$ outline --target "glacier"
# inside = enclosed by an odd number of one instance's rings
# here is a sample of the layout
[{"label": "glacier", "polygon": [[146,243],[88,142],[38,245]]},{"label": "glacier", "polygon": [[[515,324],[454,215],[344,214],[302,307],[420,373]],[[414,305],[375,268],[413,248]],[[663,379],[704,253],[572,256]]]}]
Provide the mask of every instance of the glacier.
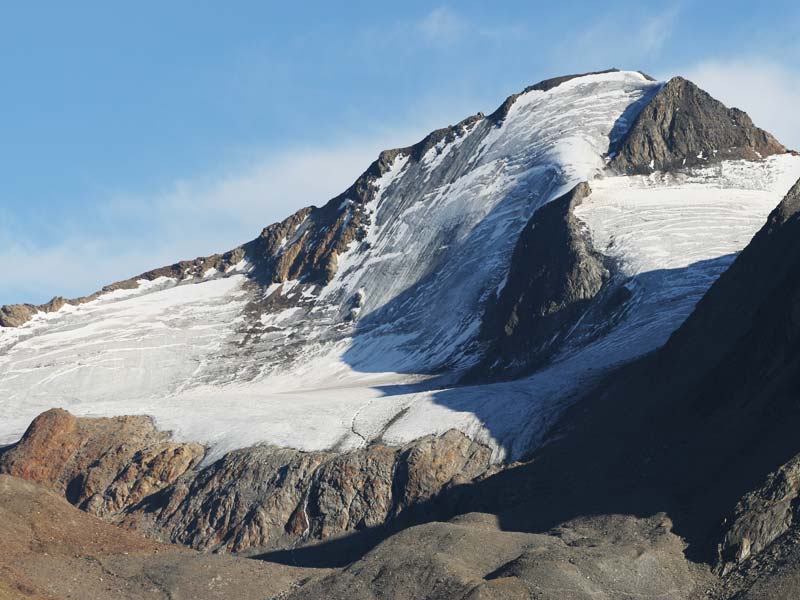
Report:
[{"label": "glacier", "polygon": [[[363,209],[370,217],[363,237],[338,256],[336,273],[326,285],[294,280],[260,285],[249,276],[253,266],[245,260],[226,273],[209,269],[200,277],[179,281],[165,277],[141,282],[137,289],[108,291],[92,301],[37,315],[19,328],[0,328],[0,443],[15,442],[35,415],[58,405],[77,415],[148,414],[178,438],[208,445],[208,460],[234,449],[262,442],[308,450],[357,448],[376,440],[395,444],[455,428],[493,447],[495,460],[518,458],[542,442],[550,426],[583,389],[609,369],[660,347],[691,311],[696,302],[745,245],[800,174],[800,157],[787,154],[757,162],[727,161],[689,172],[622,176],[606,170],[608,149],[662,85],[634,71],[579,76],[548,90],[530,90],[513,97],[503,114],[469,120],[418,158],[400,153],[377,182],[377,194]],[[593,192],[576,211],[595,247],[618,263],[631,299],[619,321],[600,337],[581,336],[582,322],[551,362],[533,374],[517,380],[459,386],[459,374],[477,362],[481,350],[477,336],[485,304],[503,286],[514,244],[535,210],[583,181],[589,182]],[[306,225],[301,221],[278,251],[296,242]],[[347,197],[337,208],[347,216],[357,208]]]}]

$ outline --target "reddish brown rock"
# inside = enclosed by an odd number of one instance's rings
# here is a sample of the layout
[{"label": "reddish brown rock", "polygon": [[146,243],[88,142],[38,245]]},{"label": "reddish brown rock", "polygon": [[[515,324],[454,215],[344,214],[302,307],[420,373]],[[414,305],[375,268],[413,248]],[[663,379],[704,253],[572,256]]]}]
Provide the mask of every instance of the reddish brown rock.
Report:
[{"label": "reddish brown rock", "polygon": [[342,453],[309,452],[263,445],[233,451],[203,469],[196,468],[204,452],[200,445],[171,442],[168,433],[158,431],[148,417],[78,418],[58,408],[38,416],[18,444],[0,456],[0,472],[39,482],[62,495],[82,509],[131,529],[137,529],[160,539],[178,542],[199,549],[238,551],[295,544],[300,540],[322,539],[360,529],[376,527],[431,498],[454,483],[467,483],[490,470],[491,450],[454,430],[439,436],[428,436],[397,448],[378,443],[362,449]]},{"label": "reddish brown rock", "polygon": [[63,495],[72,503],[97,515],[112,517],[147,496],[172,484],[203,457],[204,450],[199,444],[178,444],[169,440],[169,434],[157,430],[149,416],[130,416],[110,418],[77,418],[62,409],[51,409],[34,420],[18,444],[0,455],[0,472],[40,483]]}]

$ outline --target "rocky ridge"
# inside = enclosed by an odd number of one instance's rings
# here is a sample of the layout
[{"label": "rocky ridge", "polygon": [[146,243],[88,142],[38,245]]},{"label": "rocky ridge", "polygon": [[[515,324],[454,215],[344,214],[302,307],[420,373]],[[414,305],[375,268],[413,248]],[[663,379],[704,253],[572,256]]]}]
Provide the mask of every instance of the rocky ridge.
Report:
[{"label": "rocky ridge", "polygon": [[326,285],[338,269],[338,257],[354,242],[361,242],[370,223],[365,207],[374,198],[377,191],[376,183],[399,157],[407,157],[413,163],[419,162],[431,149],[450,145],[478,123],[484,121],[488,124],[487,131],[502,122],[513,104],[521,96],[530,91],[549,91],[564,83],[583,76],[618,72],[617,68],[604,71],[556,77],[527,87],[520,93],[511,95],[488,117],[479,112],[454,125],[434,131],[414,145],[383,151],[352,186],[320,207],[312,206],[301,209],[286,219],[265,228],[257,238],[227,252],[179,262],[142,273],[134,277],[111,284],[88,296],[70,299],[56,297],[42,305],[24,304],[5,305],[0,308],[0,327],[19,327],[37,314],[59,311],[64,305],[81,305],[113,290],[137,288],[140,280],[151,281],[165,276],[179,282],[196,280],[238,272],[243,260],[248,260],[247,270],[254,280],[265,285],[301,279],[307,285]]},{"label": "rocky ridge", "polygon": [[647,174],[657,171],[669,171],[706,165],[731,159],[759,160],[775,154],[786,153],[787,149],[768,133],[756,127],[747,114],[737,108],[728,108],[691,82],[681,77],[673,77],[638,114],[628,132],[610,151],[610,167],[616,171],[629,174]]},{"label": "rocky ridge", "polygon": [[37,417],[19,443],[0,454],[0,472],[34,481],[52,489],[83,510],[129,528],[140,529],[160,539],[179,542],[198,549],[241,551],[327,538],[348,532],[376,527],[425,502],[451,486],[464,484],[492,472],[490,450],[454,430],[437,437],[429,436],[397,448],[377,444],[361,450],[342,453],[305,452],[271,446],[259,446],[233,451],[208,466],[198,467],[204,453],[202,446],[171,441],[168,434],[157,430],[148,417],[78,418],[61,409],[53,409]]}]

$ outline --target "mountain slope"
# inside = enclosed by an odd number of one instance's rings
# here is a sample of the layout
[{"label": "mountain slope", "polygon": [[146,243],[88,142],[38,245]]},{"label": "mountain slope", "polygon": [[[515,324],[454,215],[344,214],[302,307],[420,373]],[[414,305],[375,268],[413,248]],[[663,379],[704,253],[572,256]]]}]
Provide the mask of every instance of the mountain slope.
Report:
[{"label": "mountain slope", "polygon": [[55,599],[80,598],[85,600],[115,598],[123,599],[214,598],[242,598],[263,599],[265,595],[280,594],[311,578],[328,574],[327,570],[304,569],[246,560],[242,558],[202,555],[184,548],[156,543],[115,527],[80,511],[44,488],[18,478],[0,474],[0,535],[3,540],[3,551],[0,555],[0,599]]},{"label": "mountain slope", "polygon": [[[593,391],[563,419],[560,434],[528,463],[507,469],[481,482],[452,489],[427,508],[427,519],[446,512],[489,511],[496,514],[467,514],[445,523],[431,523],[392,535],[345,569],[301,586],[293,597],[463,597],[562,597],[591,598],[599,595],[662,596],[681,598],[793,598],[800,569],[796,551],[797,529],[793,507],[800,494],[797,447],[795,442],[798,339],[796,274],[800,268],[800,184],[799,180],[742,254],[708,292],[692,314],[660,351],[618,371],[605,386]],[[689,544],[687,557],[712,561],[719,541],[719,580],[702,565],[687,561],[679,533]],[[303,562],[305,556],[326,554],[313,548],[266,556]],[[786,462],[778,473],[766,477],[767,471]],[[327,552],[336,553],[336,540]]]},{"label": "mountain slope", "polygon": [[[0,441],[16,440],[34,416],[56,404],[79,414],[148,414],[182,441],[197,441],[210,446],[209,461],[232,449],[263,442],[311,451],[357,449],[375,441],[400,444],[456,428],[493,448],[495,461],[529,452],[579,391],[609,369],[659,347],[748,240],[800,171],[799,158],[785,153],[762,160],[725,161],[690,171],[657,172],[646,176],[615,175],[607,169],[609,149],[636,134],[629,126],[671,87],[634,72],[607,72],[548,81],[511,97],[489,117],[479,114],[431,134],[415,146],[384,152],[349,189],[320,208],[309,208],[265,229],[258,238],[230,252],[151,271],[92,298],[35,315],[21,327],[0,329]],[[534,364],[512,344],[497,374],[506,377],[539,369],[517,380],[488,383],[487,356],[506,334],[485,315],[503,294],[525,225],[545,216],[538,211],[584,181],[593,190],[573,212],[572,229],[579,230],[588,254],[615,268],[602,301],[613,299],[602,311],[593,299],[583,308],[574,307],[553,332],[558,341]],[[475,385],[455,386],[468,369]],[[691,118],[704,120],[706,112],[697,110]],[[552,248],[556,258],[569,249]]]},{"label": "mountain slope", "polygon": [[541,532],[578,516],[613,514],[650,515],[665,511],[675,524],[673,530],[688,542],[687,557],[715,564],[725,577],[729,596],[742,586],[753,586],[764,577],[797,577],[799,565],[790,545],[797,539],[796,501],[800,496],[798,480],[797,397],[800,351],[797,313],[800,264],[800,184],[799,180],[748,246],[705,295],[691,315],[662,349],[611,374],[607,380],[564,414],[548,445],[536,452],[533,461],[490,477],[463,496],[459,511],[483,510],[497,513],[505,529]]},{"label": "mountain slope", "polygon": [[[800,179],[743,252],[701,300],[689,318],[660,350],[619,370],[566,413],[549,444],[535,453],[531,462],[513,466],[474,485],[447,492],[429,512],[441,521],[443,514],[458,515],[446,523],[431,523],[394,534],[341,573],[334,573],[297,592],[296,597],[324,597],[326,592],[348,589],[358,598],[391,597],[393,589],[412,597],[541,598],[648,597],[738,599],[795,599],[800,573],[798,502],[800,498],[800,447],[796,434],[800,417],[796,395],[800,378],[800,282]],[[496,557],[504,561],[502,551],[480,552],[497,544],[515,549],[516,558],[491,571],[485,563]]]}]

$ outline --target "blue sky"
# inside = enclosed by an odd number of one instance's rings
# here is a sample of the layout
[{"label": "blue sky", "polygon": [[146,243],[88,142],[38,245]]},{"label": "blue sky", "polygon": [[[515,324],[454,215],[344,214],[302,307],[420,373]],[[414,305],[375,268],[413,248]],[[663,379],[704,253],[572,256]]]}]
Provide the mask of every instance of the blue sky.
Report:
[{"label": "blue sky", "polygon": [[0,304],[86,294],[107,283],[180,259],[224,251],[256,236],[262,227],[305,205],[322,203],[345,188],[383,148],[409,145],[431,130],[479,111],[490,112],[508,95],[548,76],[614,67],[643,70],[661,78],[683,73],[729,104],[738,105],[787,144],[800,148],[800,3],[794,1],[566,2],[254,2],[173,2],[76,2],[4,3],[0,8],[0,237]]}]

